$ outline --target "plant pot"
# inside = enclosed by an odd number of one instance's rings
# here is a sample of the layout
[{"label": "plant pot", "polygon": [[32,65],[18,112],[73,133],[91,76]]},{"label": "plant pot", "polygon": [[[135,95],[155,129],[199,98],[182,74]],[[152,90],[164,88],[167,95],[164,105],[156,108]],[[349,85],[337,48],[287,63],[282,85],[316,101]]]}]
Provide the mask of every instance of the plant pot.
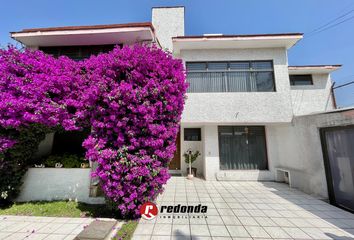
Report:
[{"label": "plant pot", "polygon": [[81,163],[81,168],[89,168],[89,163]]},{"label": "plant pot", "polygon": [[194,176],[193,175],[193,174],[188,174],[187,177],[187,179],[191,180],[191,178],[192,180]]},{"label": "plant pot", "polygon": [[[192,175],[197,176],[197,168],[192,167],[191,169]],[[186,168],[187,172],[188,175],[189,173],[189,168]]]},{"label": "plant pot", "polygon": [[55,168],[62,168],[63,166],[63,164],[59,163],[55,163]]}]

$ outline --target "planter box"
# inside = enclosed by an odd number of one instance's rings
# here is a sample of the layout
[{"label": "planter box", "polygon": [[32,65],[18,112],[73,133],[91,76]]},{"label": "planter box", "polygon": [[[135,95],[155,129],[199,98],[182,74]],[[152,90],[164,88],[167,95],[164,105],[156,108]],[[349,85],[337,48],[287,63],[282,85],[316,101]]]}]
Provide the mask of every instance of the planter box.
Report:
[{"label": "planter box", "polygon": [[20,194],[16,200],[17,202],[34,201],[70,200],[95,204],[99,204],[104,203],[104,198],[95,198],[89,197],[90,185],[90,175],[91,169],[89,168],[84,169],[80,168],[30,168],[24,176],[23,183]]}]

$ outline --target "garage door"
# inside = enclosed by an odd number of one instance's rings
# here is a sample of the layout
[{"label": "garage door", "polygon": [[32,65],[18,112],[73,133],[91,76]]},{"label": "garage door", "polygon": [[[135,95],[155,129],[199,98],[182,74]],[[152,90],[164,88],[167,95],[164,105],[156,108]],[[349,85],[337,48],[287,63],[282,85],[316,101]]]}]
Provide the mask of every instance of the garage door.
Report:
[{"label": "garage door", "polygon": [[327,128],[321,129],[321,135],[325,167],[330,200],[332,204],[354,211],[354,139],[354,126]]}]

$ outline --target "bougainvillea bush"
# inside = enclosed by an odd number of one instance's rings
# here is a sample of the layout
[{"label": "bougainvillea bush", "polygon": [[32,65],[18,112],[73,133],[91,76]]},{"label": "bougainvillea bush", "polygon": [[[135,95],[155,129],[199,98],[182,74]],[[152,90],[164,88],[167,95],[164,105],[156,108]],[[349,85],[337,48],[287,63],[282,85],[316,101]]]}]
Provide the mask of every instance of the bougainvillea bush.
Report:
[{"label": "bougainvillea bush", "polygon": [[[82,144],[86,149],[86,158],[99,164],[92,176],[99,177],[104,193],[115,205],[122,215],[137,216],[140,205],[146,201],[152,201],[163,189],[163,185],[169,178],[167,167],[175,151],[175,141],[183,108],[185,93],[187,88],[183,66],[180,60],[173,59],[171,55],[155,47],[136,45],[132,47],[115,48],[110,52],[77,62],[65,57],[54,58],[39,51],[20,51],[12,47],[0,51],[0,174],[11,168],[27,169],[32,152],[26,154],[26,161],[15,159],[10,153],[24,141],[19,135],[26,130],[40,126],[44,128],[31,136],[42,138],[45,132],[52,131],[59,127],[69,131],[91,128],[91,134]],[[20,183],[12,183],[11,187],[0,182],[0,192],[6,197],[11,195],[11,188],[17,189]]]}]

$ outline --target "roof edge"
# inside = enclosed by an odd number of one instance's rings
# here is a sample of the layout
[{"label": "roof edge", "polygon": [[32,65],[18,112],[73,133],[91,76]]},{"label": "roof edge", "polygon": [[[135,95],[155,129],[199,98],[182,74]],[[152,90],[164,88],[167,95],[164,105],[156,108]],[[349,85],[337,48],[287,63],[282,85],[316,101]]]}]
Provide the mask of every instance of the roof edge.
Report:
[{"label": "roof edge", "polygon": [[24,29],[20,31],[12,32],[10,32],[11,34],[22,33],[43,32],[60,31],[66,31],[85,30],[106,29],[116,28],[143,27],[149,27],[154,32],[155,30],[151,22],[135,22],[135,23],[115,24],[111,24],[93,25],[73,26],[54,27],[40,28],[34,28]]},{"label": "roof edge", "polygon": [[168,8],[184,8],[186,7],[182,5],[179,5],[175,6],[156,6],[150,7],[153,9]]},{"label": "roof edge", "polygon": [[330,64],[326,65],[322,64],[323,65],[298,65],[288,66],[289,69],[307,68],[338,68],[342,67],[342,64]]},{"label": "roof edge", "polygon": [[234,38],[253,37],[273,37],[292,36],[303,36],[303,33],[277,33],[273,34],[249,34],[231,35],[200,35],[182,36],[178,36],[171,38],[174,39],[186,39],[207,38]]}]

